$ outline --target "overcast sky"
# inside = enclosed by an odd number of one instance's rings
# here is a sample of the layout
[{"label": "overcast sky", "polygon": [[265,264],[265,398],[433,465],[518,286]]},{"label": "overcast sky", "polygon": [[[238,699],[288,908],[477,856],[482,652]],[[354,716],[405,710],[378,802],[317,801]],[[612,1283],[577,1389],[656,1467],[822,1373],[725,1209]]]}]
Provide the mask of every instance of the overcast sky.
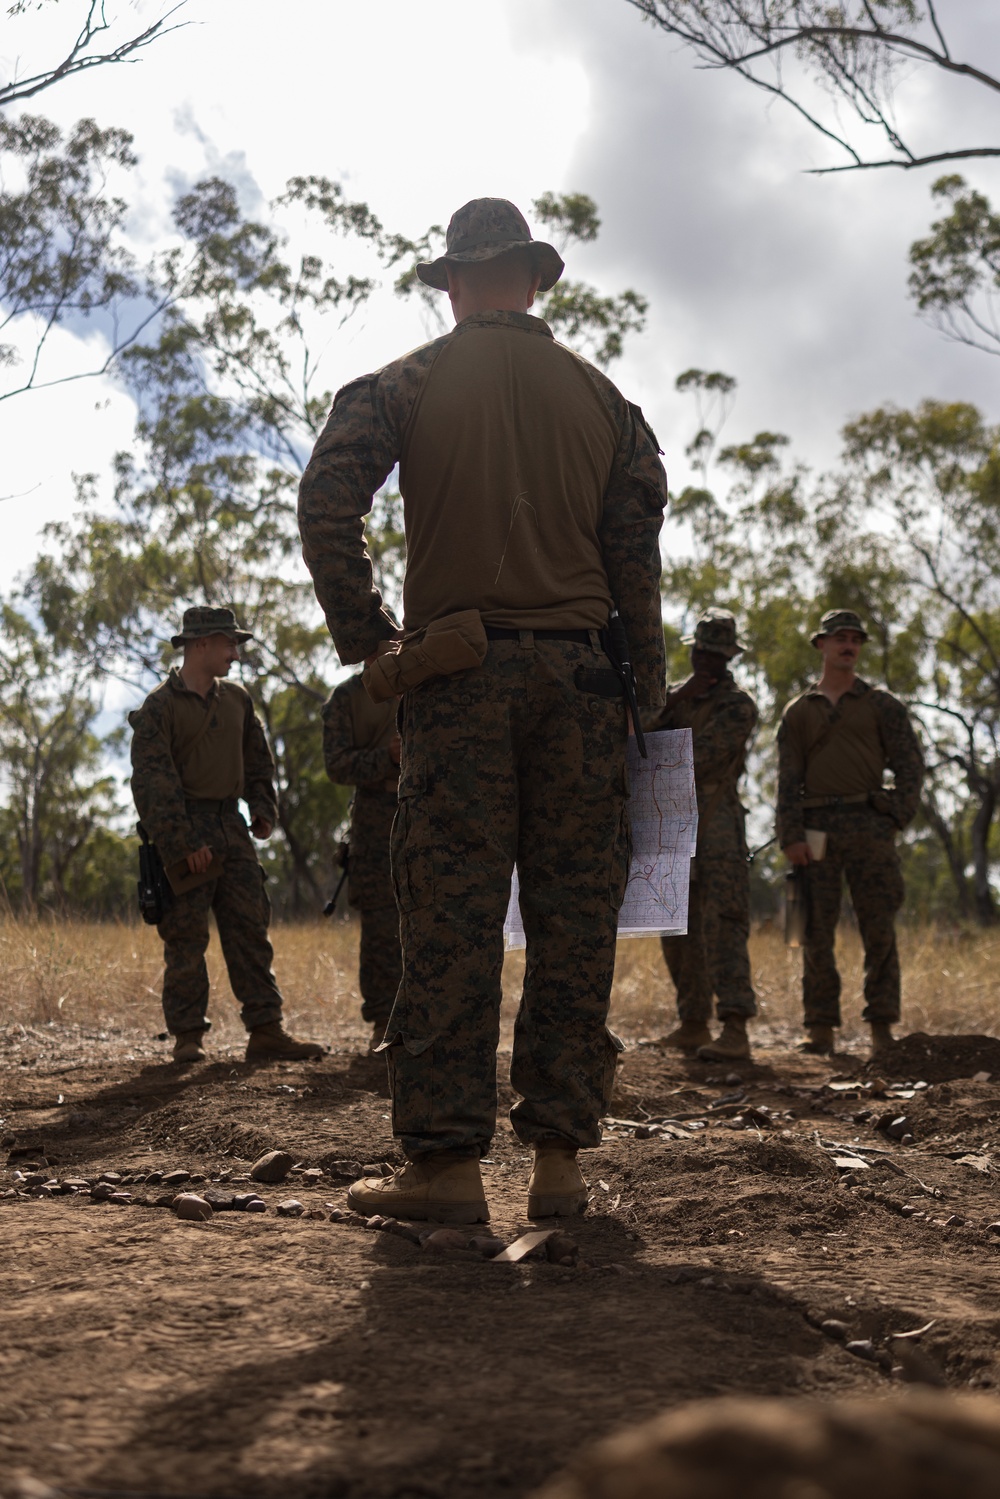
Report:
[{"label": "overcast sky", "polygon": [[[683,449],[693,430],[694,411],[672,388],[677,374],[693,365],[736,375],[741,391],[725,435],[734,441],[764,427],[791,435],[797,454],[819,465],[832,461],[844,420],[885,400],[907,405],[927,396],[977,401],[995,421],[1000,360],[947,343],[916,317],[906,296],[907,246],[930,225],[933,170],[810,177],[804,169],[835,159],[792,111],[729,75],[696,70],[691,54],[645,24],[622,0],[287,0],[189,0],[179,17],[194,23],[155,44],[134,64],[96,71],[40,95],[31,107],[67,126],[84,113],[133,131],[139,156],[133,229],[150,250],[166,231],[175,194],[207,171],[230,173],[258,215],[293,172],[337,176],[389,226],[415,235],[474,195],[509,196],[526,209],[543,190],[587,192],[597,200],[604,223],[600,241],[572,255],[569,272],[612,292],[631,285],[650,299],[649,326],[610,373],[657,429],[674,488],[688,478]],[[85,382],[0,404],[5,534],[0,585],[32,561],[39,525],[72,509],[71,470],[106,472],[111,453],[132,443],[130,403],[108,382]],[[901,121],[929,142],[1000,142],[996,95],[930,75],[910,89]],[[329,355],[330,386],[392,358],[426,336],[418,315],[386,298],[337,336]],[[23,72],[52,56],[83,3],[64,0],[57,8],[2,25],[0,73],[20,54]],[[956,51],[1000,72],[996,0],[941,0]],[[52,356],[60,369],[81,368],[88,351],[68,333],[57,340]],[[962,164],[964,175],[1000,202],[1000,166]],[[160,7],[107,0],[119,33]]]}]

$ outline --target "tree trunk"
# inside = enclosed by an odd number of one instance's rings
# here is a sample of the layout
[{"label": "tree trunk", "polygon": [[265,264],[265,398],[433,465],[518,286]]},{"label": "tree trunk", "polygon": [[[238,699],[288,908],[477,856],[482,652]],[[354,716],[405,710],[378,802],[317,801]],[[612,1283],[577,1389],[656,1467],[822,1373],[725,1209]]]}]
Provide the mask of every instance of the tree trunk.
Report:
[{"label": "tree trunk", "polygon": [[989,835],[997,801],[997,788],[995,784],[984,779],[980,786],[980,803],[972,824],[971,837],[973,872],[973,892],[975,916],[979,925],[990,926],[996,923],[997,912],[989,880]]},{"label": "tree trunk", "polygon": [[970,913],[969,881],[966,871],[966,859],[965,852],[938,807],[932,793],[928,790],[921,799],[922,808],[927,821],[942,845],[955,888],[959,916],[966,920]]}]

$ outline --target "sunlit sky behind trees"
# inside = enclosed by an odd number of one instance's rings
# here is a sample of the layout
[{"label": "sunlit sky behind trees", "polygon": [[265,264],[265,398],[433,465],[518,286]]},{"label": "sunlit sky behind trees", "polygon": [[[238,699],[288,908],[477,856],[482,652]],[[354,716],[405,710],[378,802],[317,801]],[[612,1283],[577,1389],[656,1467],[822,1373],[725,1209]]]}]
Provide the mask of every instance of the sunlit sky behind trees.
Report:
[{"label": "sunlit sky behind trees", "polygon": [[[740,392],[723,436],[733,442],[764,428],[791,435],[798,455],[822,465],[835,456],[842,421],[887,399],[908,406],[926,396],[971,400],[995,416],[996,359],[949,343],[917,317],[906,293],[907,249],[936,215],[929,194],[935,170],[811,176],[806,169],[835,162],[838,154],[779,101],[768,102],[736,77],[697,69],[691,54],[644,23],[624,0],[384,0],[360,6],[352,0],[189,0],[174,18],[188,23],[125,64],[93,71],[39,95],[28,107],[68,128],[83,114],[132,131],[140,164],[127,186],[130,232],[141,254],[164,241],[175,196],[210,171],[237,182],[245,211],[260,217],[291,174],[321,173],[341,180],[351,197],[365,199],[389,229],[416,236],[472,195],[508,195],[525,208],[543,191],[584,191],[596,200],[604,223],[598,242],[575,250],[569,270],[612,292],[632,285],[650,300],[647,327],[612,370],[617,381],[645,410],[660,437],[675,490],[691,477],[683,450],[695,427],[692,403],[674,392],[674,378],[692,365],[735,375]],[[112,452],[132,445],[132,406],[112,380],[69,384],[0,405],[5,534],[0,579],[31,563],[39,525],[73,508],[72,472],[106,472]],[[402,306],[388,294],[375,298],[331,342],[324,365],[329,388],[434,332],[416,306]],[[993,138],[996,99],[929,71],[907,90],[900,118],[943,137]],[[78,18],[65,2],[2,23],[2,71],[26,71],[57,52]],[[958,53],[978,55],[995,24],[993,0],[966,0],[948,7],[949,37]],[[83,323],[54,337],[49,369],[60,374],[90,366],[98,327]],[[163,13],[162,4],[111,2],[119,33]],[[1000,163],[962,163],[969,182],[1000,198]]]}]

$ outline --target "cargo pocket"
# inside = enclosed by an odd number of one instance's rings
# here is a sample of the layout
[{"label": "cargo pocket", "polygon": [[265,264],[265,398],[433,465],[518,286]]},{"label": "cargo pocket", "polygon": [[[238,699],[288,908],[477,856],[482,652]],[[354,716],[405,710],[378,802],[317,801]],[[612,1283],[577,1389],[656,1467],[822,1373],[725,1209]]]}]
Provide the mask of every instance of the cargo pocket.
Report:
[{"label": "cargo pocket", "polygon": [[430,822],[427,804],[427,777],[426,762],[422,756],[409,755],[399,783],[398,794],[399,800],[391,835],[391,862],[394,891],[399,909],[403,912],[412,912],[432,903],[434,896],[433,858]]},{"label": "cargo pocket", "polygon": [[602,1115],[609,1112],[611,1105],[614,1088],[618,1057],[625,1049],[625,1043],[616,1034],[606,1027],[605,1032],[605,1055],[602,1092]]}]

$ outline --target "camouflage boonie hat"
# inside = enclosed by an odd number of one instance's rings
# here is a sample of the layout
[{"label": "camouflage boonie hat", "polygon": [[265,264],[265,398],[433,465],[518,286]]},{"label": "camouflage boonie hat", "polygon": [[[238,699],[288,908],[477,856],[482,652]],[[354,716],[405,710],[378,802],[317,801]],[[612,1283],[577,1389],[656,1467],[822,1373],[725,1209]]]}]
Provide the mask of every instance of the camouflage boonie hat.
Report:
[{"label": "camouflage boonie hat", "polygon": [[231,609],[205,606],[196,606],[186,609],[183,615],[181,632],[171,638],[171,644],[175,649],[187,642],[221,633],[233,639],[238,645],[254,638],[252,633],[238,627],[234,613]]},{"label": "camouflage boonie hat", "polygon": [[824,636],[832,634],[841,629],[848,629],[860,633],[866,641],[869,635],[858,614],[850,610],[830,610],[822,618],[819,627],[811,637],[812,646],[816,646],[819,640]]},{"label": "camouflage boonie hat", "polygon": [[557,282],[564,269],[564,262],[552,245],[533,239],[526,220],[513,203],[502,198],[483,198],[470,201],[453,214],[447,230],[445,253],[432,262],[418,264],[416,269],[419,279],[425,284],[439,290],[447,290],[446,263],[471,264],[495,258],[514,248],[528,247],[532,251],[537,269],[541,275],[540,291],[547,291]]},{"label": "camouflage boonie hat", "polygon": [[745,649],[744,645],[738,640],[736,619],[733,614],[726,610],[714,608],[707,611],[697,622],[693,635],[682,637],[682,643],[719,654],[730,660]]}]

